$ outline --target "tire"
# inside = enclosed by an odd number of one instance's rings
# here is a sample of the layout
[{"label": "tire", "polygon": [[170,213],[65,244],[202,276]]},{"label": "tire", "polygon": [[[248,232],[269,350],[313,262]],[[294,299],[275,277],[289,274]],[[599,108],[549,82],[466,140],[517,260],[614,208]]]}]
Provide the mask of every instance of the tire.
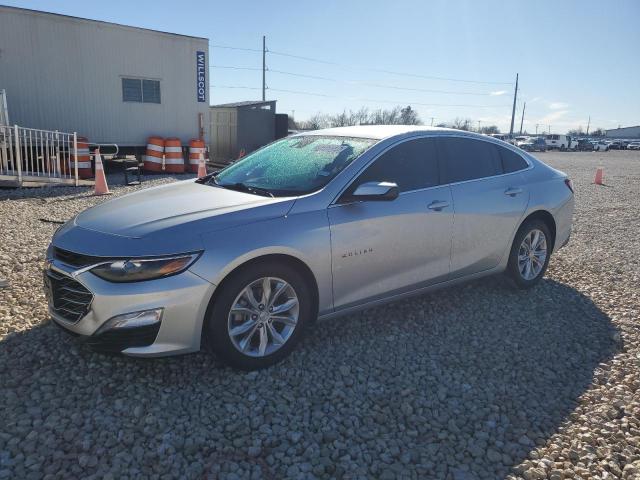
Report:
[{"label": "tire", "polygon": [[[291,353],[304,334],[306,327],[316,316],[311,288],[301,273],[286,263],[270,261],[245,266],[232,273],[221,286],[221,290],[213,299],[205,320],[205,345],[224,363],[231,367],[243,370],[255,370],[265,368],[279,362]],[[264,297],[260,298],[264,278],[269,278],[270,292],[275,295],[284,282],[292,289],[284,289],[278,297],[272,300],[276,309],[287,303],[293,303],[292,297],[297,298],[297,321],[294,326],[270,317],[268,305],[263,305]],[[254,325],[249,328],[247,334],[241,333],[232,340],[231,329],[250,324]],[[245,301],[249,297],[243,297],[243,291],[249,286],[253,294],[255,308]],[[241,308],[242,312],[231,315],[231,307],[239,303],[251,308]],[[263,330],[269,346],[260,353]],[[294,309],[284,311],[280,317],[295,317]],[[248,353],[240,352],[240,346],[246,337],[250,339],[245,343]],[[281,339],[287,338],[284,343],[279,344],[272,333],[274,329]],[[262,307],[258,316],[257,304]]]},{"label": "tire", "polygon": [[[532,219],[525,222],[519,229],[514,239],[510,252],[506,273],[518,289],[527,289],[532,287],[538,283],[544,275],[548,266],[552,248],[552,237],[549,229],[546,223],[537,219]],[[534,277],[528,277],[522,272],[521,263],[519,263],[519,257],[525,238],[529,237],[531,233],[536,231],[541,232],[544,236],[546,251],[542,268],[538,271],[531,270],[530,273],[536,273]],[[536,265],[534,269],[538,269],[540,261],[536,264],[534,261],[531,265]],[[534,255],[537,259],[539,256]]]}]

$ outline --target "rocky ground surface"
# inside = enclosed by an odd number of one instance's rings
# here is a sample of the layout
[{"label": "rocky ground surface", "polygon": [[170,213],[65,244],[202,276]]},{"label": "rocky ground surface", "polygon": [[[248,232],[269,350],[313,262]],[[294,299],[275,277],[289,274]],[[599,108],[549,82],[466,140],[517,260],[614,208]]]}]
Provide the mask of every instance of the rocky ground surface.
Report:
[{"label": "rocky ground surface", "polygon": [[[531,292],[512,291],[500,276],[314,325],[298,350],[282,364],[262,372],[244,373],[227,369],[206,353],[152,361],[97,354],[74,342],[48,322],[40,270],[48,242],[58,224],[82,210],[105,200],[83,189],[0,191],[0,277],[10,284],[0,290],[0,479],[108,478],[119,479],[147,478],[304,479],[346,478],[541,479],[640,478],[640,152],[540,153],[541,159],[571,175],[576,188],[575,228],[570,245],[553,256],[546,279]],[[604,166],[606,187],[591,185],[596,166]],[[117,187],[122,178],[110,176],[110,185],[117,196],[138,187]],[[175,179],[158,177],[142,187]]]}]

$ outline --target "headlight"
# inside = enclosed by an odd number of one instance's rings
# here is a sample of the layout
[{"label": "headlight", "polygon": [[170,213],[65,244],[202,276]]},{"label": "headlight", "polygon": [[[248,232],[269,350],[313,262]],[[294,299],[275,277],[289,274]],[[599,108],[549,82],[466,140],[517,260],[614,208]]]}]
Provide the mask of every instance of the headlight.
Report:
[{"label": "headlight", "polygon": [[99,265],[91,269],[90,271],[101,278],[113,282],[134,282],[160,278],[178,274],[185,270],[199,257],[199,253],[168,257],[148,259],[135,259],[119,260]]}]

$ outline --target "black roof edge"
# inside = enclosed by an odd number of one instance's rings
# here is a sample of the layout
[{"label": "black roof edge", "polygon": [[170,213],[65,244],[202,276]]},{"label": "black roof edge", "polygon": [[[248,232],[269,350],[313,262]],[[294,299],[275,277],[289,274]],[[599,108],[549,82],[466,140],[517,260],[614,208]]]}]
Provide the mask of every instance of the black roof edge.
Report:
[{"label": "black roof edge", "polygon": [[68,18],[78,20],[116,26],[120,27],[129,28],[151,32],[164,34],[182,37],[209,41],[208,37],[201,37],[175,33],[130,25],[123,24],[81,17],[58,13],[39,10],[25,8],[5,5],[0,5],[0,8],[4,8],[12,10],[42,14],[55,16]]}]

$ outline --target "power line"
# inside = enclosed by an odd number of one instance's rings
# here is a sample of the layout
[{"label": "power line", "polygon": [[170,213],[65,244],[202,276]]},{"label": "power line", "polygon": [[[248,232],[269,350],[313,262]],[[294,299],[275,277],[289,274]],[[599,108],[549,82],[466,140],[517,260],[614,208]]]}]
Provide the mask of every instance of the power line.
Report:
[{"label": "power line", "polygon": [[260,52],[261,54],[262,50],[261,49],[257,49],[240,47],[223,45],[213,44],[210,43],[209,46],[212,48],[224,49],[235,50],[243,51]]},{"label": "power line", "polygon": [[342,83],[346,84],[367,86],[375,88],[380,88],[428,93],[433,93],[459,95],[486,96],[497,96],[491,93],[469,92],[451,91],[431,89],[427,89],[407,87],[403,87],[392,85],[364,82],[355,80],[343,80],[327,77],[303,74],[279,70],[268,69],[269,72],[274,73],[291,76],[321,80]]},{"label": "power line", "polygon": [[[265,49],[264,52],[272,55],[286,57],[306,61],[327,65],[331,65],[378,72],[395,75],[426,79],[475,84],[513,85],[513,82],[485,81],[435,76],[418,74],[406,72],[355,65],[325,60],[317,58],[293,54],[285,52]],[[258,49],[216,44],[210,44],[211,48],[225,49],[263,53],[262,49]]]},{"label": "power line", "polygon": [[512,82],[482,81],[444,77],[424,75],[398,71],[353,65],[329,61],[310,57],[295,55],[277,51],[269,50],[268,53],[275,55],[288,57],[317,63],[333,65],[379,72],[384,73],[403,76],[409,76],[417,78],[456,82],[480,84],[489,84],[512,85]]},{"label": "power line", "polygon": [[[449,107],[461,107],[484,108],[502,108],[510,105],[486,105],[464,104],[453,104],[425,103],[417,102],[402,100],[404,101],[384,99],[377,99],[357,97],[350,97],[338,96],[314,92],[273,88],[266,88],[269,90],[276,92],[287,93],[327,98],[344,99],[342,100],[359,101],[373,103],[412,104],[410,105],[426,106]],[[260,90],[256,87],[242,86],[232,86],[212,84],[210,87],[215,88],[229,88],[255,90]]]},{"label": "power line", "polygon": [[[333,82],[353,85],[370,86],[368,87],[428,93],[432,93],[456,95],[485,96],[499,96],[494,93],[478,92],[468,92],[428,89],[416,88],[374,83],[364,82],[353,80],[342,80],[334,78],[304,74],[267,68],[267,72],[278,74],[297,77]],[[263,69],[256,67],[228,66],[227,65],[211,65],[210,68],[227,69],[239,70],[260,71]]]},{"label": "power line", "polygon": [[210,68],[225,69],[242,70],[261,71],[262,69],[263,68],[253,67],[232,66],[224,65],[210,65],[209,69]]}]

